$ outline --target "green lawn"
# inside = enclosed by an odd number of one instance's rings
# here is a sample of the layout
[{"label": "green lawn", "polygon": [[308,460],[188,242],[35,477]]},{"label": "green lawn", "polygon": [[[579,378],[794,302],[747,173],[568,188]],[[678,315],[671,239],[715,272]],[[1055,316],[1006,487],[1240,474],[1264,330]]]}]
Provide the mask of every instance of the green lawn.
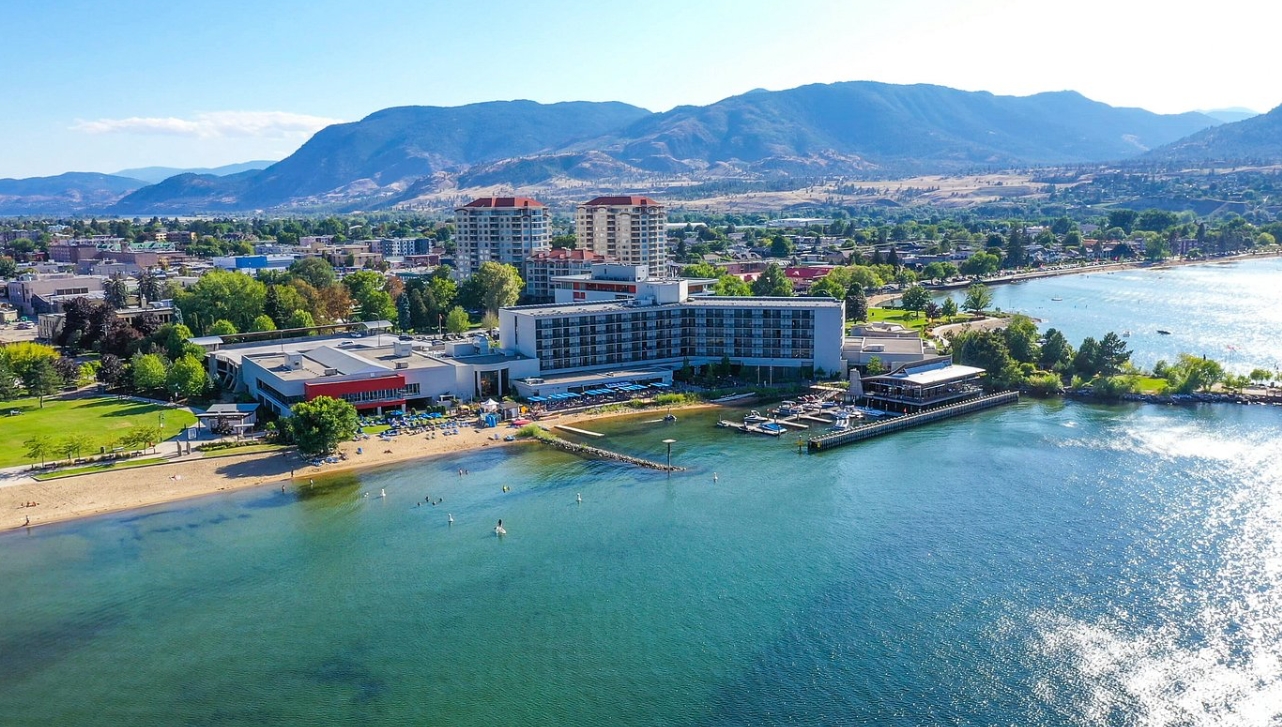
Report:
[{"label": "green lawn", "polygon": [[[56,443],[71,432],[82,432],[88,435],[91,446],[79,454],[83,457],[97,455],[100,447],[112,448],[125,430],[136,425],[158,425],[162,411],[164,415],[163,437],[168,439],[196,422],[195,416],[187,411],[111,397],[64,399],[46,399],[44,408],[33,398],[0,403],[0,468],[32,463],[25,455],[23,442],[37,435],[48,435]],[[19,410],[21,415],[4,416],[10,410]]]},{"label": "green lawn", "polygon": [[274,444],[256,444],[237,447],[232,447],[205,452],[203,454],[203,458],[207,459],[212,458],[227,457],[278,451],[285,449],[284,445]]},{"label": "green lawn", "polygon": [[45,481],[80,475],[112,471],[163,464],[170,461],[162,457],[149,457],[115,461],[73,468],[60,469],[52,472],[32,475],[38,481]]},{"label": "green lawn", "polygon": [[868,311],[869,317],[869,322],[885,322],[896,323],[919,331],[923,329],[929,321],[924,314],[897,309],[870,307]]},{"label": "green lawn", "polygon": [[1138,376],[1134,379],[1138,385],[1140,394],[1151,394],[1160,393],[1169,386],[1168,382],[1163,378],[1144,376]]}]

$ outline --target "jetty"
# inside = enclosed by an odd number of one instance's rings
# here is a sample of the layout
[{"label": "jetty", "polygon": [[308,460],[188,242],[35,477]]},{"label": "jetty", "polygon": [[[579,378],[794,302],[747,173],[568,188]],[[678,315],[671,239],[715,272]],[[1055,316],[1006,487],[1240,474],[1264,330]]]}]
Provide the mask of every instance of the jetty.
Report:
[{"label": "jetty", "polygon": [[685,468],[652,461],[599,448],[568,441],[555,436],[547,431],[535,438],[539,441],[564,451],[582,456],[620,462],[645,468],[668,472],[683,471]]},{"label": "jetty", "polygon": [[604,435],[600,433],[578,428],[567,425],[559,424],[556,428],[571,432],[576,434],[594,437],[603,437]]},{"label": "jetty", "polygon": [[984,396],[962,402],[899,417],[885,421],[858,426],[842,431],[811,437],[807,444],[808,451],[812,453],[829,450],[837,447],[933,422],[975,412],[1018,401],[1020,395],[1016,392],[1005,392]]}]

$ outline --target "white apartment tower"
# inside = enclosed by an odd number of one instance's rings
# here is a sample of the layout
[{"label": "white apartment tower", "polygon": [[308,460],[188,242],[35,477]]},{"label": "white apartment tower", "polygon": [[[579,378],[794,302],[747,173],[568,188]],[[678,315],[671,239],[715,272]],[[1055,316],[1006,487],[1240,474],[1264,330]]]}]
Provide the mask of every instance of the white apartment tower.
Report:
[{"label": "white apartment tower", "polygon": [[515,266],[524,273],[524,262],[530,255],[550,249],[551,234],[549,209],[538,201],[524,197],[490,197],[477,199],[455,210],[457,252],[455,258],[460,275],[469,276],[485,262],[496,262]]},{"label": "white apartment tower", "polygon": [[667,254],[666,211],[662,204],[644,196],[607,196],[599,197],[579,206],[576,213],[575,228],[577,247],[602,255],[625,265],[645,266],[650,277],[666,277]]}]

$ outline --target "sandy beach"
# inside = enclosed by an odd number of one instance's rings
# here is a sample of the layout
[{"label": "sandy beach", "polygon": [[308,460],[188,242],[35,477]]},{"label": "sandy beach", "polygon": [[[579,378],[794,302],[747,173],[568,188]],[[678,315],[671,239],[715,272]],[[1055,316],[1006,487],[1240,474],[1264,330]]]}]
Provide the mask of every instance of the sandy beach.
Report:
[{"label": "sandy beach", "polygon": [[[312,478],[341,472],[452,454],[486,447],[535,446],[529,440],[503,441],[502,437],[517,431],[505,426],[494,429],[477,430],[473,427],[460,427],[459,435],[404,435],[385,442],[376,437],[339,446],[346,460],[314,468],[292,450],[212,458],[183,459],[167,464],[71,477],[41,482],[25,477],[0,487],[0,531],[32,527],[71,519],[150,506],[220,492],[266,485],[293,487]],[[545,426],[580,423],[590,420],[643,413],[631,410],[602,412],[589,409],[544,420]],[[699,404],[674,409],[688,409],[713,405]],[[31,508],[23,505],[28,502],[39,503]]]}]

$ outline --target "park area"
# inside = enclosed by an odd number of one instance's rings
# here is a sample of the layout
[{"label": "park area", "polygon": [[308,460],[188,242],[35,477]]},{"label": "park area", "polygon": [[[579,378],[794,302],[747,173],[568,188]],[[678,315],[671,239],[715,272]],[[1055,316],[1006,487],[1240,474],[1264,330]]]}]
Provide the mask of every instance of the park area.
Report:
[{"label": "park area", "polygon": [[113,451],[133,428],[159,428],[158,441],[164,441],[196,422],[196,418],[187,410],[115,397],[87,397],[64,399],[46,399],[42,409],[36,398],[20,399],[4,404],[0,418],[0,467],[33,464],[33,459],[27,455],[28,446],[24,443],[43,436],[51,447],[45,459],[49,462],[68,458],[60,452],[60,445],[75,438],[80,448],[75,457],[97,456],[104,447],[107,452]]}]

